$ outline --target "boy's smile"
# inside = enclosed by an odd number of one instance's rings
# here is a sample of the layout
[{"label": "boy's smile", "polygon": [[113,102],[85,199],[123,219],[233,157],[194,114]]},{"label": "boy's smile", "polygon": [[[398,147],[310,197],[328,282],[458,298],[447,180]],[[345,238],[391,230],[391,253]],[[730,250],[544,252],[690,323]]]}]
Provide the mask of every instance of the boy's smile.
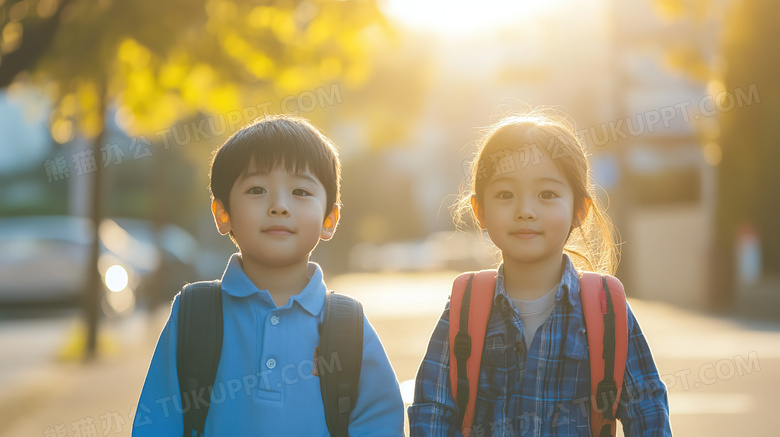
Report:
[{"label": "boy's smile", "polygon": [[262,232],[272,235],[277,235],[284,236],[289,235],[294,233],[293,231],[285,226],[270,226],[262,230]]},{"label": "boy's smile", "polygon": [[332,236],[337,218],[331,217],[329,228],[323,225],[326,213],[334,214],[326,203],[326,192],[321,182],[307,170],[296,173],[288,173],[282,168],[266,173],[259,173],[251,166],[236,181],[230,193],[230,206],[229,221],[220,225],[220,231],[225,233],[231,230],[240,250],[243,262],[268,267],[285,267],[308,262],[309,255],[321,238],[328,239]]}]

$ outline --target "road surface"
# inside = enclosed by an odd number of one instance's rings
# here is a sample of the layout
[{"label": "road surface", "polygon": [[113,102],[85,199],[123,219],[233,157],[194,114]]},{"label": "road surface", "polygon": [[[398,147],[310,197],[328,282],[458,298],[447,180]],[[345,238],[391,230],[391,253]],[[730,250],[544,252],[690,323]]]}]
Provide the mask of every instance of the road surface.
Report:
[{"label": "road surface", "polygon": [[[78,313],[65,313],[46,318],[0,318],[0,385],[0,436],[129,436],[135,405],[156,338],[166,316],[164,308],[158,315],[139,313],[125,319],[105,323],[101,357],[88,365],[67,359],[68,350],[75,348],[74,339],[79,338]],[[678,436],[776,436],[774,392],[780,385],[780,323],[757,322],[707,315],[656,302],[629,300],[649,341],[660,371],[669,389],[673,431]],[[379,334],[403,386],[408,391],[426,347],[428,339],[446,301],[455,272],[425,274],[360,274],[340,276],[327,280],[330,288],[361,299],[367,315]]]}]

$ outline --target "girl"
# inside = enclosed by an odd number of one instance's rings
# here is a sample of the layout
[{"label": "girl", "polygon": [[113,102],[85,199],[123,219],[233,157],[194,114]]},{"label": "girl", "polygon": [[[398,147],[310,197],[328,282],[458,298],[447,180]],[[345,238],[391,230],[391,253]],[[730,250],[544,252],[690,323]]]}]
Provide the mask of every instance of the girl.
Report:
[{"label": "girl", "polygon": [[[472,427],[461,428],[464,413],[453,396],[450,375],[450,343],[448,335],[449,302],[435,329],[416,379],[415,400],[409,411],[411,435],[457,436],[461,435],[544,436],[590,436],[591,384],[588,345],[581,304],[579,271],[589,270],[611,275],[617,267],[609,219],[599,205],[589,175],[589,164],[582,146],[571,127],[543,115],[509,116],[492,127],[484,138],[473,161],[469,187],[458,203],[457,222],[467,210],[481,229],[485,230],[503,257],[495,276],[496,283],[483,346]],[[651,435],[656,436],[671,435],[666,390],[659,376],[646,341],[629,307],[627,311],[628,340],[625,372],[616,417],[621,420],[625,436]]]}]

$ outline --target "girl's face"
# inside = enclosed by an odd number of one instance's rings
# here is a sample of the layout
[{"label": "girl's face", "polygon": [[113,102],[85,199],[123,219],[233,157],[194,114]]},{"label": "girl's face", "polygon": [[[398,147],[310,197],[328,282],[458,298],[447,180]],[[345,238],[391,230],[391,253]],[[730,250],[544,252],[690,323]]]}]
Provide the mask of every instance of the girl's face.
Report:
[{"label": "girl's face", "polygon": [[535,264],[547,262],[560,262],[564,247],[573,223],[574,209],[573,191],[566,177],[546,154],[542,153],[536,163],[529,163],[522,168],[518,165],[514,170],[494,175],[487,182],[481,195],[481,202],[475,202],[475,211],[481,227],[486,229],[493,243],[501,250],[505,263]]}]

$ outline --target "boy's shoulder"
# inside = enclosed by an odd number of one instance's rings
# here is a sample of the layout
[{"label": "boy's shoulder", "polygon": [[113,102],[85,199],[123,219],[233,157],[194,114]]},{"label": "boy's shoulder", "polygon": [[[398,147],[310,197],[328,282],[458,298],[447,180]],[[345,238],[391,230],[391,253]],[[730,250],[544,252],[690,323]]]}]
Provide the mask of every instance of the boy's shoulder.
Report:
[{"label": "boy's shoulder", "polygon": [[222,291],[221,286],[221,280],[218,279],[214,280],[208,280],[186,283],[178,293],[174,297],[172,304],[173,308],[181,307],[182,299],[186,300],[192,296],[201,296],[212,295],[216,298],[221,298]]}]

